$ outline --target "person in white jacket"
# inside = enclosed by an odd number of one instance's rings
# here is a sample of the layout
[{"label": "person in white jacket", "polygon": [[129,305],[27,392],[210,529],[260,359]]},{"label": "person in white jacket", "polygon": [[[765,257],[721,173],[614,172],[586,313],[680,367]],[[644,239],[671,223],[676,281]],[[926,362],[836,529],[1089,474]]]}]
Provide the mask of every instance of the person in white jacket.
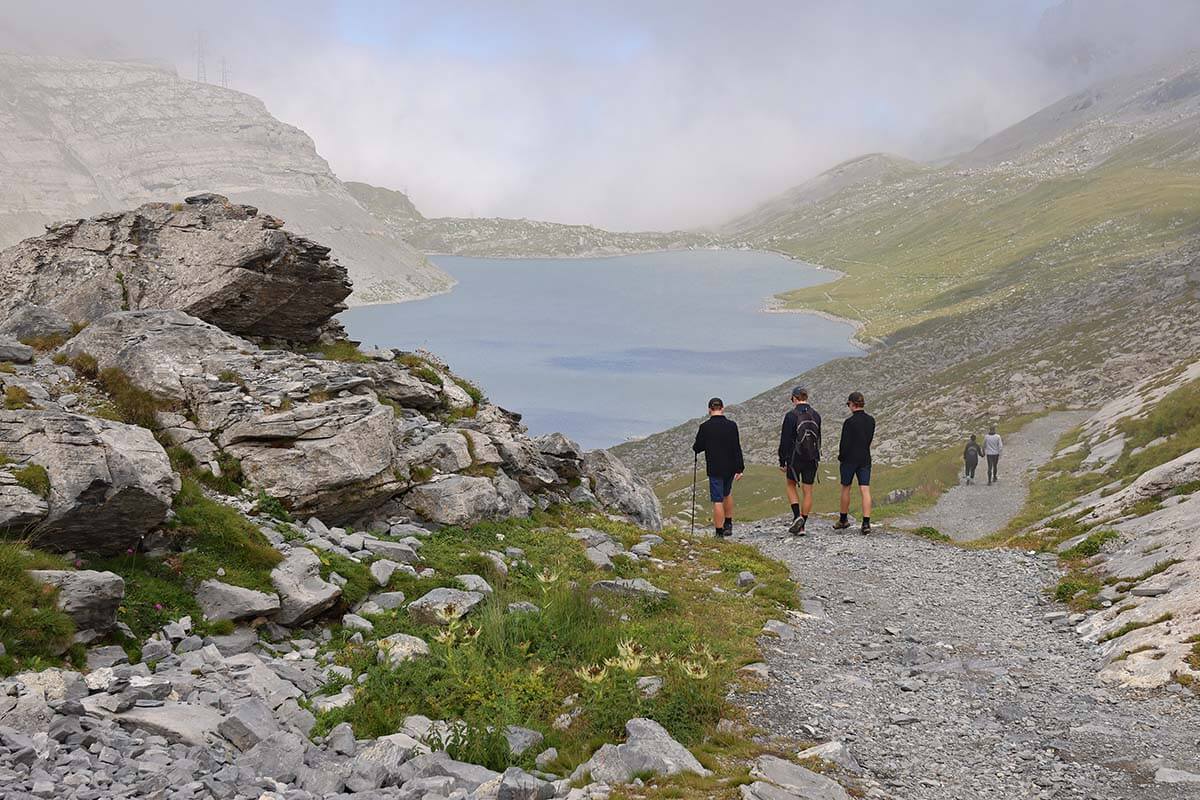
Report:
[{"label": "person in white jacket", "polygon": [[984,439],[984,453],[987,463],[988,486],[998,481],[998,462],[1003,449],[1002,437],[997,433],[996,426],[992,425]]}]

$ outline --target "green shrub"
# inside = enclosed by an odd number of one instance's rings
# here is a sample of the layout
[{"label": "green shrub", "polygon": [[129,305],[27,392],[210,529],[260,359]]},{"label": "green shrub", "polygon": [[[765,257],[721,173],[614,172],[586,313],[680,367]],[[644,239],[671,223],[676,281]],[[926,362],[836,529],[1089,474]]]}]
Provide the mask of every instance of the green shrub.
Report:
[{"label": "green shrub", "polygon": [[1060,558],[1067,561],[1090,558],[1099,554],[1106,543],[1121,537],[1117,531],[1108,529],[1091,532],[1084,540],[1060,554]]},{"label": "green shrub", "polygon": [[67,359],[66,363],[80,376],[87,379],[95,379],[99,373],[99,369],[97,359],[90,354],[81,352]]},{"label": "green shrub", "polygon": [[407,368],[411,374],[425,382],[437,386],[442,386],[443,382],[440,376],[425,359],[410,353],[402,353],[395,358],[396,362],[401,364]]},{"label": "green shrub", "polygon": [[258,496],[255,507],[255,513],[262,514],[283,522],[293,522],[293,517],[283,505],[279,499],[266,493],[265,490],[260,490]]},{"label": "green shrub", "polygon": [[318,350],[323,357],[328,360],[349,363],[367,363],[370,359],[361,352],[356,344],[348,340],[341,340],[336,342],[319,346]]},{"label": "green shrub", "polygon": [[50,497],[51,487],[49,476],[44,466],[34,463],[30,463],[22,467],[13,470],[12,474],[18,484],[44,499]]},{"label": "green shrub", "polygon": [[948,542],[952,541],[951,537],[942,533],[937,529],[931,526],[921,526],[912,531],[916,536],[934,541],[943,542]]},{"label": "green shrub", "polygon": [[1055,599],[1070,606],[1074,611],[1081,611],[1093,607],[1096,597],[1103,585],[1098,577],[1079,570],[1073,570],[1060,579],[1054,590]]},{"label": "green shrub", "polygon": [[27,574],[28,569],[66,569],[61,559],[26,549],[18,543],[0,541],[0,602],[9,613],[0,616],[0,641],[4,646],[7,655],[0,657],[0,675],[7,675],[20,670],[57,664],[70,647],[75,630],[71,618],[57,608],[57,589],[36,581]]},{"label": "green shrub", "polygon": [[33,404],[32,397],[28,391],[22,387],[13,385],[5,387],[4,398],[4,408],[7,410],[18,410],[32,407]]}]

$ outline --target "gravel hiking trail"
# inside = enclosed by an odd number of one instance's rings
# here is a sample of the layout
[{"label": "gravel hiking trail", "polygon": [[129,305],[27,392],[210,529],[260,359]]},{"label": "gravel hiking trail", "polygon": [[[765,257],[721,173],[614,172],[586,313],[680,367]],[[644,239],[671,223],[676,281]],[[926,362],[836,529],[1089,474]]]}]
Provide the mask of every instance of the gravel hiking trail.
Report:
[{"label": "gravel hiking trail", "polygon": [[987,471],[986,460],[981,459],[976,474],[976,481],[968,486],[960,474],[960,484],[943,493],[934,506],[910,517],[894,522],[898,527],[913,528],[923,526],[932,527],[958,541],[977,539],[1003,527],[1024,508],[1028,495],[1029,482],[1038,468],[1048,461],[1062,435],[1087,419],[1091,412],[1083,411],[1052,412],[1027,424],[1017,432],[1003,437],[1004,446],[998,469],[999,482],[989,486],[986,477]]},{"label": "gravel hiking trail", "polygon": [[1096,684],[1099,656],[1073,634],[1063,607],[1049,600],[1046,591],[1060,574],[1055,559],[1010,549],[970,550],[879,529],[870,536],[832,531],[830,519],[813,517],[806,538],[788,537],[784,519],[744,525],[736,537],[787,563],[801,587],[805,613],[793,613],[779,638],[765,634],[762,641],[770,676],[763,690],[738,692],[737,699],[749,712],[751,721],[773,734],[818,742],[845,742],[860,768],[834,773],[860,796],[898,800],[1013,800],[1027,798],[1098,800],[1179,800],[1200,798],[1200,701],[1181,685],[1150,693]]}]

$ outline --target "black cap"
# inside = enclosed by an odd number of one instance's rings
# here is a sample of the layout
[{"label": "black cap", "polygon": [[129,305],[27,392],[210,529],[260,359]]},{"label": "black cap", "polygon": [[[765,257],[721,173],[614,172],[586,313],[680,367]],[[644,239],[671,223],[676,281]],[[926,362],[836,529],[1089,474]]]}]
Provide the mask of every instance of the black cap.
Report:
[{"label": "black cap", "polygon": [[708,409],[714,409],[723,408],[724,406],[723,401],[718,397],[712,397],[708,402]]},{"label": "black cap", "polygon": [[802,385],[796,385],[791,392],[791,397],[799,399],[808,397],[808,391],[806,386]]}]

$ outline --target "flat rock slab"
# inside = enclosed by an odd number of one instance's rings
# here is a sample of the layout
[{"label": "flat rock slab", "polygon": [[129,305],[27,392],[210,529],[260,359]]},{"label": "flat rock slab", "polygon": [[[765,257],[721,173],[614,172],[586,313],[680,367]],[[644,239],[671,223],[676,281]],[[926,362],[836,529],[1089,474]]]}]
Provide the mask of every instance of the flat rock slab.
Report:
[{"label": "flat rock slab", "polygon": [[464,617],[484,601],[485,596],[480,592],[466,591],[449,588],[437,588],[409,604],[408,611],[415,621],[431,625],[444,625],[451,621]]},{"label": "flat rock slab", "polygon": [[119,714],[114,714],[103,709],[96,700],[100,695],[87,698],[82,702],[90,713],[115,720],[123,727],[129,729],[140,729],[148,733],[162,736],[169,742],[197,746],[208,746],[211,738],[219,735],[219,727],[225,716],[218,711],[207,706],[166,700],[159,706],[145,707],[135,706]]},{"label": "flat rock slab", "polygon": [[592,590],[623,597],[652,599],[657,600],[665,599],[669,596],[668,592],[657,587],[645,579],[641,578],[627,579],[615,579],[598,581],[592,584]]}]

